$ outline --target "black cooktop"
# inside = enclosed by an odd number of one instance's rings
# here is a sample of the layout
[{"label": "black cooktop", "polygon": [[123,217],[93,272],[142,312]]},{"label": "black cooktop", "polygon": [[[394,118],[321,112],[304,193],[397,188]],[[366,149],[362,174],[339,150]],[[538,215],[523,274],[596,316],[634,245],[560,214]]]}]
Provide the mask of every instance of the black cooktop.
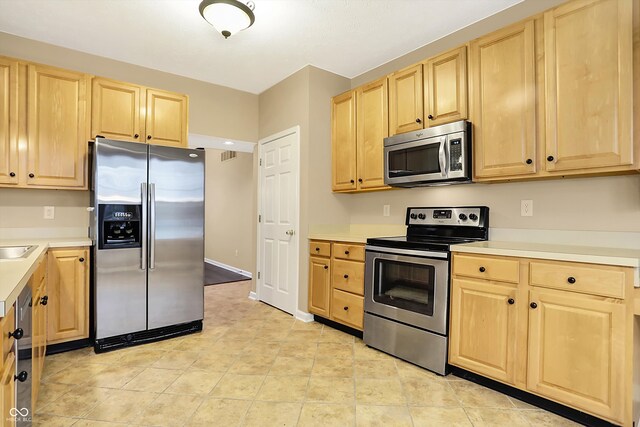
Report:
[{"label": "black cooktop", "polygon": [[387,237],[367,238],[367,245],[391,248],[395,248],[415,250],[421,250],[440,251],[445,252],[449,251],[450,245],[454,244],[467,243],[479,240],[478,239],[449,237],[445,238],[429,237],[396,236],[394,237]]}]

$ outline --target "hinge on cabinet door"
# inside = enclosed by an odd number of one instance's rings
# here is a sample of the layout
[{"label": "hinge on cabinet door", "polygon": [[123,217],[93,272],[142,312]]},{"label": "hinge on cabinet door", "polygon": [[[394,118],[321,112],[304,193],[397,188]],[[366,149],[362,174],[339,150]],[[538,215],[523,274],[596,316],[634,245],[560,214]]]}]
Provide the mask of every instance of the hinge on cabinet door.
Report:
[{"label": "hinge on cabinet door", "polygon": [[259,165],[262,166],[262,159],[259,159]]},{"label": "hinge on cabinet door", "polygon": [[260,272],[257,273],[257,278],[260,279]]},{"label": "hinge on cabinet door", "polygon": [[261,221],[261,215],[259,215],[258,220],[260,224]]}]

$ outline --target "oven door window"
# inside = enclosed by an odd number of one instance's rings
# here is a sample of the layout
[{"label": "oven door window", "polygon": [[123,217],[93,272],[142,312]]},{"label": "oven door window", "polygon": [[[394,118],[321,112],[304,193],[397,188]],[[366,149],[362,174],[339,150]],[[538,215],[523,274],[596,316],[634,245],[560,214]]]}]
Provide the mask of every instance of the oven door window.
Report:
[{"label": "oven door window", "polygon": [[417,175],[440,174],[441,172],[439,157],[440,143],[432,143],[434,144],[421,145],[411,148],[393,150],[388,153],[389,170],[388,172],[389,178],[393,178]]},{"label": "oven door window", "polygon": [[375,260],[375,281],[373,293],[374,301],[383,304],[433,317],[434,309],[435,266],[430,265],[418,264],[382,259]]}]

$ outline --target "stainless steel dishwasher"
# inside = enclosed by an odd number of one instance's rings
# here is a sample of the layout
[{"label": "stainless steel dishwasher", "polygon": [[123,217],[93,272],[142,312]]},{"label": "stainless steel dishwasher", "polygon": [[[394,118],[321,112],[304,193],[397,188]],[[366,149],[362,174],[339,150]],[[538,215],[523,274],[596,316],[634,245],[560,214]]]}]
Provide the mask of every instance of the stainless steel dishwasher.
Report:
[{"label": "stainless steel dishwasher", "polygon": [[17,347],[17,371],[15,375],[16,383],[16,426],[31,426],[32,424],[32,361],[32,293],[31,288],[28,284],[18,297],[16,304],[16,328],[21,330],[22,338],[16,339],[15,344]]}]

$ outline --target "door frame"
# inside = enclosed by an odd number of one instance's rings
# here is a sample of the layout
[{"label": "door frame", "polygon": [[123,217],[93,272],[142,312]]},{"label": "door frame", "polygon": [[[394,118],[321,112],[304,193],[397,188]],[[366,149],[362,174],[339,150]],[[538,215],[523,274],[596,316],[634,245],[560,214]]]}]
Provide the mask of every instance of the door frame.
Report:
[{"label": "door frame", "polygon": [[[263,153],[263,146],[266,144],[293,134],[295,136],[294,141],[296,148],[296,154],[294,157],[295,164],[293,168],[296,174],[295,187],[294,191],[295,197],[295,213],[293,216],[294,221],[293,228],[295,231],[292,237],[292,240],[296,247],[296,255],[294,263],[296,285],[293,290],[295,294],[295,306],[292,315],[296,318],[299,311],[299,292],[300,282],[299,278],[300,266],[300,233],[299,231],[300,223],[300,145],[300,125],[295,126],[268,136],[259,140],[257,145],[258,161],[257,199],[256,208],[257,206],[256,220],[263,210],[261,194],[262,188],[263,169],[260,163]],[[263,269],[262,264],[261,240],[262,236],[262,222],[258,220],[257,225],[256,279],[256,299],[260,300],[261,287],[263,280],[260,273]]]}]

